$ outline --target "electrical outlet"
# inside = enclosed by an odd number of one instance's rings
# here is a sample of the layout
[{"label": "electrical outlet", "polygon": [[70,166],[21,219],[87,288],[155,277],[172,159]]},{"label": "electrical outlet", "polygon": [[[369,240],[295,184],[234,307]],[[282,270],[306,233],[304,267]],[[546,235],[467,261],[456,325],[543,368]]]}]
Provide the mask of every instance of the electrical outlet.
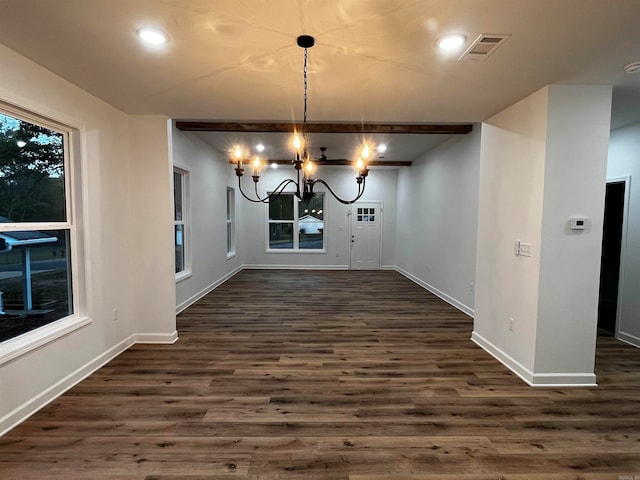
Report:
[{"label": "electrical outlet", "polygon": [[115,308],[113,310],[113,321],[117,321],[118,319],[118,310],[119,309]]},{"label": "electrical outlet", "polygon": [[514,319],[512,318],[508,318],[508,326],[509,330],[513,332],[514,330]]}]

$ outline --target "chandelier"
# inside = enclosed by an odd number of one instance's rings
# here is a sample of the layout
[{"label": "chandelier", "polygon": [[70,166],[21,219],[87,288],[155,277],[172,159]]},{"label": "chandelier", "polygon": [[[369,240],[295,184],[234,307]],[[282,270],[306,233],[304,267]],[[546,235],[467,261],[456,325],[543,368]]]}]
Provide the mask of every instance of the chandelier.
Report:
[{"label": "chandelier", "polygon": [[[371,151],[368,145],[364,145],[360,155],[354,163],[357,173],[356,182],[358,189],[354,198],[350,200],[343,199],[322,179],[313,177],[315,167],[312,159],[308,152],[308,144],[306,127],[307,119],[307,65],[308,51],[315,43],[314,37],[307,35],[302,35],[297,38],[297,45],[304,49],[304,66],[303,70],[304,86],[304,114],[301,134],[294,132],[292,143],[295,150],[295,159],[291,160],[296,173],[296,178],[289,178],[284,180],[270,193],[262,198],[258,191],[259,174],[263,164],[262,160],[257,156],[252,159],[245,158],[241,147],[237,146],[233,149],[231,163],[235,164],[235,172],[238,179],[239,189],[243,197],[250,201],[258,203],[268,203],[274,200],[290,186],[296,187],[294,193],[297,198],[307,202],[315,195],[314,188],[317,184],[323,185],[340,203],[351,204],[359,200],[365,191],[366,178],[368,174],[367,161]],[[247,195],[242,187],[242,179],[245,164],[249,164],[253,170],[254,196]]]}]

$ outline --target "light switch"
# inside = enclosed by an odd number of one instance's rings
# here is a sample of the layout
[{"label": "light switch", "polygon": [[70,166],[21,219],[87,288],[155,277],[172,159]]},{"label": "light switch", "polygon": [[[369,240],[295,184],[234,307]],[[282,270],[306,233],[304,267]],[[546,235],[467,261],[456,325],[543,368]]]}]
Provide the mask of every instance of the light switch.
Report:
[{"label": "light switch", "polygon": [[520,256],[531,257],[532,244],[528,243],[521,242],[520,245],[520,253],[519,251]]}]

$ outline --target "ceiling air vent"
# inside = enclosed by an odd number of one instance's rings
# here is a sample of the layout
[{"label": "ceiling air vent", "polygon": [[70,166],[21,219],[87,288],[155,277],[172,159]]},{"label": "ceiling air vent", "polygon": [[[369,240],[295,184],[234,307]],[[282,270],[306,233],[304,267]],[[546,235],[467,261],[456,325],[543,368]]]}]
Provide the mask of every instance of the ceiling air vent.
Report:
[{"label": "ceiling air vent", "polygon": [[481,34],[473,43],[462,55],[458,60],[483,60],[487,58],[492,54],[512,36],[508,34]]}]

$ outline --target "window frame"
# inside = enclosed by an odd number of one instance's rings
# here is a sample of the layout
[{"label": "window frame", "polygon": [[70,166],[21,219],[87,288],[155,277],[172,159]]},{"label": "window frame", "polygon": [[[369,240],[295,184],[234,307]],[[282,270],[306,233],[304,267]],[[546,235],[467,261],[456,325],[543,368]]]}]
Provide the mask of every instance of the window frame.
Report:
[{"label": "window frame", "polygon": [[[175,227],[182,224],[182,231],[183,239],[182,243],[183,249],[183,269],[175,274],[175,279],[176,283],[180,282],[192,276],[191,247],[191,220],[190,197],[190,169],[182,165],[174,164],[172,173],[172,182],[174,182],[176,173],[180,175],[181,179],[181,191],[182,197],[181,201],[182,209],[182,220],[176,220],[174,214],[174,247],[175,245]],[[175,213],[175,184],[174,186],[174,211]]]},{"label": "window frame", "polygon": [[86,155],[83,147],[85,131],[71,125],[72,122],[59,121],[39,113],[35,109],[27,110],[0,99],[0,113],[46,128],[62,135],[63,144],[64,187],[66,220],[57,222],[21,222],[0,224],[0,231],[7,232],[34,230],[46,232],[53,230],[67,230],[69,237],[70,288],[72,313],[66,316],[12,338],[0,342],[0,366],[27,353],[50,343],[92,322],[87,313],[86,300],[87,289],[86,284],[84,252],[84,241],[82,233],[83,203],[85,185],[81,185],[82,172],[86,167]]},{"label": "window frame", "polygon": [[[269,203],[265,203],[265,252],[270,253],[285,254],[289,253],[302,254],[306,253],[311,254],[326,254],[327,250],[327,212],[326,203],[327,197],[324,191],[315,192],[316,195],[321,195],[323,198],[322,208],[323,212],[323,245],[321,249],[303,249],[299,248],[299,222],[300,218],[298,206],[300,202],[293,191],[284,191],[279,195],[291,195],[293,199],[293,220],[271,220],[269,216]],[[270,248],[270,230],[271,224],[293,224],[293,248],[289,249],[278,249]]]},{"label": "window frame", "polygon": [[236,230],[235,207],[235,189],[232,187],[227,187],[226,194],[226,229],[227,249],[226,253],[227,259],[235,257],[236,253]]}]

